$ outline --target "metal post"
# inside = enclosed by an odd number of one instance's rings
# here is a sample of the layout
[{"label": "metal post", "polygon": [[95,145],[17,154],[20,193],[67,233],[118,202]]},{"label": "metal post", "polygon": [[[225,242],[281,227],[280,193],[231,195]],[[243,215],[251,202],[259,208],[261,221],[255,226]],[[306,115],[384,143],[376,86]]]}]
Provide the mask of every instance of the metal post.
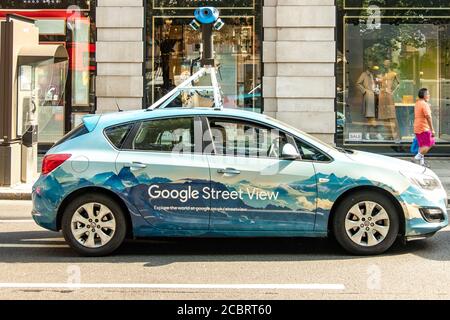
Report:
[{"label": "metal post", "polygon": [[[203,50],[201,58],[201,69],[189,78],[168,93],[147,109],[149,111],[159,108],[164,108],[167,106],[183,91],[213,92],[214,104],[214,109],[219,110],[223,110],[223,101],[221,88],[217,79],[217,70],[215,67],[213,43],[213,36],[212,38],[213,29],[218,30],[223,26],[223,22],[219,18],[218,9],[207,7],[196,10],[196,17],[199,21],[195,19],[190,25],[194,30],[198,30],[201,25]],[[194,86],[193,83],[207,74],[210,74],[211,86]]]},{"label": "metal post", "polygon": [[215,63],[214,60],[214,52],[213,45],[212,28],[213,28],[212,24],[203,24],[201,29],[202,33],[203,53],[201,62],[202,66],[213,66],[213,68]]}]

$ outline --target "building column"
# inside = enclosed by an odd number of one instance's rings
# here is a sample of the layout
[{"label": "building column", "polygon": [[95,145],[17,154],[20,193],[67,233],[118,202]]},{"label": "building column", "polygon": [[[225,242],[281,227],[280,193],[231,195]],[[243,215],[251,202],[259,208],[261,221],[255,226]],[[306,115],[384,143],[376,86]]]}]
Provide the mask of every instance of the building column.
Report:
[{"label": "building column", "polygon": [[144,5],[143,0],[98,0],[96,15],[97,38],[96,49],[97,75],[96,81],[97,113],[104,113],[117,111],[116,103],[123,110],[141,109],[143,101],[143,78],[144,44],[143,32],[145,23],[144,14]]},{"label": "building column", "polygon": [[329,143],[334,143],[334,138],[336,125],[335,112],[336,80],[335,76],[336,48],[335,36],[336,20],[336,9],[334,0],[264,0],[263,15],[264,38],[263,49],[264,74],[263,81],[263,90],[265,113],[309,133]]}]

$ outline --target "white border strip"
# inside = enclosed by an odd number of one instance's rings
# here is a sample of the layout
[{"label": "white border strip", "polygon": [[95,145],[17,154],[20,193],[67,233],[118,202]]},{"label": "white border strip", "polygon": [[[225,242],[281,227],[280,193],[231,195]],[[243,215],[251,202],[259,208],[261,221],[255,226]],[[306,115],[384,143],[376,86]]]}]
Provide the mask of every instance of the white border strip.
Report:
[{"label": "white border strip", "polygon": [[57,283],[0,283],[0,289],[81,289],[227,289],[244,290],[248,289],[259,290],[269,289],[276,290],[344,290],[347,288],[342,284],[125,284],[111,284],[101,283],[97,284]]},{"label": "white border strip", "polygon": [[31,223],[35,221],[32,219],[23,219],[21,220],[0,220],[0,224],[5,224],[22,223]]}]

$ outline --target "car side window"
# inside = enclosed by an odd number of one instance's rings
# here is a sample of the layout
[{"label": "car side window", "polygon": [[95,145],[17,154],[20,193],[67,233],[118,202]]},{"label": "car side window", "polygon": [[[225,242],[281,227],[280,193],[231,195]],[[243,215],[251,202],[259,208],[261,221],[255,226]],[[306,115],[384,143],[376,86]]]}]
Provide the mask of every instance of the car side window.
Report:
[{"label": "car side window", "polygon": [[282,148],[287,142],[287,138],[285,134],[277,130],[254,123],[249,122],[236,119],[214,118],[208,118],[211,134],[212,142],[211,144],[213,148],[206,149],[214,149],[215,154],[219,155],[248,157],[271,158],[280,158]]},{"label": "car side window", "polygon": [[193,153],[195,148],[194,133],[194,118],[188,117],[185,118],[161,119],[142,122],[136,134],[132,143],[132,150],[167,152],[178,152]]},{"label": "car side window", "polygon": [[297,147],[300,153],[302,160],[308,160],[313,161],[326,162],[330,161],[330,158],[322,152],[316,148],[306,143],[299,139],[296,139],[296,141]]},{"label": "car side window", "polygon": [[112,127],[105,130],[105,134],[109,140],[116,148],[120,149],[128,133],[134,125],[131,123],[129,124],[121,125]]}]

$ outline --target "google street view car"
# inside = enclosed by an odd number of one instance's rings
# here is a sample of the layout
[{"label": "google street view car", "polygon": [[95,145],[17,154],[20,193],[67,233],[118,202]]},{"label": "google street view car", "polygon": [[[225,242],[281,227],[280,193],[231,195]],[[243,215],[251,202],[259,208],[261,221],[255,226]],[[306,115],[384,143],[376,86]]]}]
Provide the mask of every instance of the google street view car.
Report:
[{"label": "google street view car", "polygon": [[43,159],[42,174],[33,188],[33,217],[37,224],[47,229],[62,232],[67,243],[78,253],[88,256],[101,256],[113,253],[126,238],[171,237],[334,237],[342,247],[352,254],[362,255],[381,254],[390,248],[399,236],[411,241],[428,237],[448,225],[447,195],[437,176],[429,169],[404,161],[364,152],[339,149],[328,145],[300,131],[267,116],[234,109],[192,108],[171,108],[126,112],[85,117],[83,123],[54,146]]}]

